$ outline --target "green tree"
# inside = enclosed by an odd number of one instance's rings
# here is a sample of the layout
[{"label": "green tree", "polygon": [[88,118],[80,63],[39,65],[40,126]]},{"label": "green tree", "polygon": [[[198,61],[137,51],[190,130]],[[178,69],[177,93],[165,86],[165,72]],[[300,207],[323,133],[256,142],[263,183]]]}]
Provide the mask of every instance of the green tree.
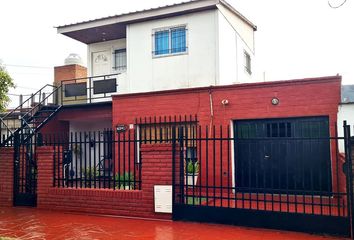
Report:
[{"label": "green tree", "polygon": [[10,89],[15,87],[13,80],[6,70],[4,66],[3,66],[0,61],[0,112],[2,112],[6,110],[6,107],[10,101],[10,99],[7,95]]}]

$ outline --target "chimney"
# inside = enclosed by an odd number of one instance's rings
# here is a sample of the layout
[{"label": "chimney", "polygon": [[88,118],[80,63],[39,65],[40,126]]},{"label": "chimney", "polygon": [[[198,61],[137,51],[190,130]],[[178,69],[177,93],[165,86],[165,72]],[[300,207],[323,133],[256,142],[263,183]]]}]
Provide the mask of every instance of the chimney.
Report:
[{"label": "chimney", "polygon": [[[68,84],[83,83],[87,83],[87,67],[82,66],[82,62],[81,57],[77,54],[71,53],[65,60],[65,65],[61,66],[54,67],[54,86],[58,86]],[[73,98],[71,95],[70,97],[66,96],[66,88],[64,85],[56,94],[56,102],[59,104],[63,104],[66,102],[73,104],[78,103],[86,103],[86,94],[75,97],[75,99],[73,102]]]},{"label": "chimney", "polygon": [[[54,68],[54,85],[59,86],[63,80],[68,80],[82,78],[86,78],[87,76],[87,68],[83,66],[82,67],[82,62],[81,57],[77,54],[73,54],[72,52],[65,60],[65,65],[61,66],[58,66]],[[79,81],[82,82],[87,81],[85,80],[87,79],[82,79],[85,81]]]}]

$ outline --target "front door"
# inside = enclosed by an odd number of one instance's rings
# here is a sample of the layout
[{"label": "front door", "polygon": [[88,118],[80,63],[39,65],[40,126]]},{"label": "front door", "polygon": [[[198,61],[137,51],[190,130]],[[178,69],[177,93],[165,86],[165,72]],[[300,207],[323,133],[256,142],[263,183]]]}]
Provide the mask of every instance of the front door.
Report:
[{"label": "front door", "polygon": [[236,186],[240,191],[252,191],[271,192],[275,190],[282,192],[310,191],[312,192],[330,192],[332,187],[331,178],[330,147],[328,117],[312,117],[310,118],[268,119],[264,120],[243,120],[235,122],[235,158],[236,174],[235,178]]},{"label": "front door", "polygon": [[98,51],[100,52],[96,52],[92,53],[92,76],[99,76],[106,75],[110,74],[110,60],[111,56],[110,55],[110,51]]}]

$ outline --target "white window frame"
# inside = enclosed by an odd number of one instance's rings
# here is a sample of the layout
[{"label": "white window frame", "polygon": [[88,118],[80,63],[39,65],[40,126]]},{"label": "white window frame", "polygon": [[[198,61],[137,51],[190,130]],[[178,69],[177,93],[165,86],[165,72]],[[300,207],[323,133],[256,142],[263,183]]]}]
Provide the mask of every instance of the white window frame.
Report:
[{"label": "white window frame", "polygon": [[[188,41],[189,43],[189,37],[187,24],[180,24],[182,25],[177,25],[168,27],[158,28],[152,30],[152,57],[155,58],[165,57],[179,55],[183,55],[188,54],[189,50],[189,46]],[[171,30],[175,29],[179,29],[177,28],[183,28],[185,29],[186,41],[186,49],[184,52],[180,52],[174,53],[170,52],[171,50],[172,43],[172,39]],[[169,53],[156,55],[155,52],[156,52],[155,45],[155,34],[161,31],[169,31]]]}]

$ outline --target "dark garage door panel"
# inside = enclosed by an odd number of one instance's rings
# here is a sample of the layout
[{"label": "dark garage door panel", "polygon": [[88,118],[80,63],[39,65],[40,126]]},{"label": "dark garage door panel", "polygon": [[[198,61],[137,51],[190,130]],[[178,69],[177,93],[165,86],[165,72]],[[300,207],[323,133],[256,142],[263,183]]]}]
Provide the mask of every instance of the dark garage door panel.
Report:
[{"label": "dark garage door panel", "polygon": [[235,147],[236,185],[240,190],[249,191],[253,189],[260,189],[272,191],[275,189],[281,191],[316,191],[327,192],[331,191],[331,171],[330,152],[329,125],[328,117],[312,117],[310,118],[291,118],[235,121]]}]

